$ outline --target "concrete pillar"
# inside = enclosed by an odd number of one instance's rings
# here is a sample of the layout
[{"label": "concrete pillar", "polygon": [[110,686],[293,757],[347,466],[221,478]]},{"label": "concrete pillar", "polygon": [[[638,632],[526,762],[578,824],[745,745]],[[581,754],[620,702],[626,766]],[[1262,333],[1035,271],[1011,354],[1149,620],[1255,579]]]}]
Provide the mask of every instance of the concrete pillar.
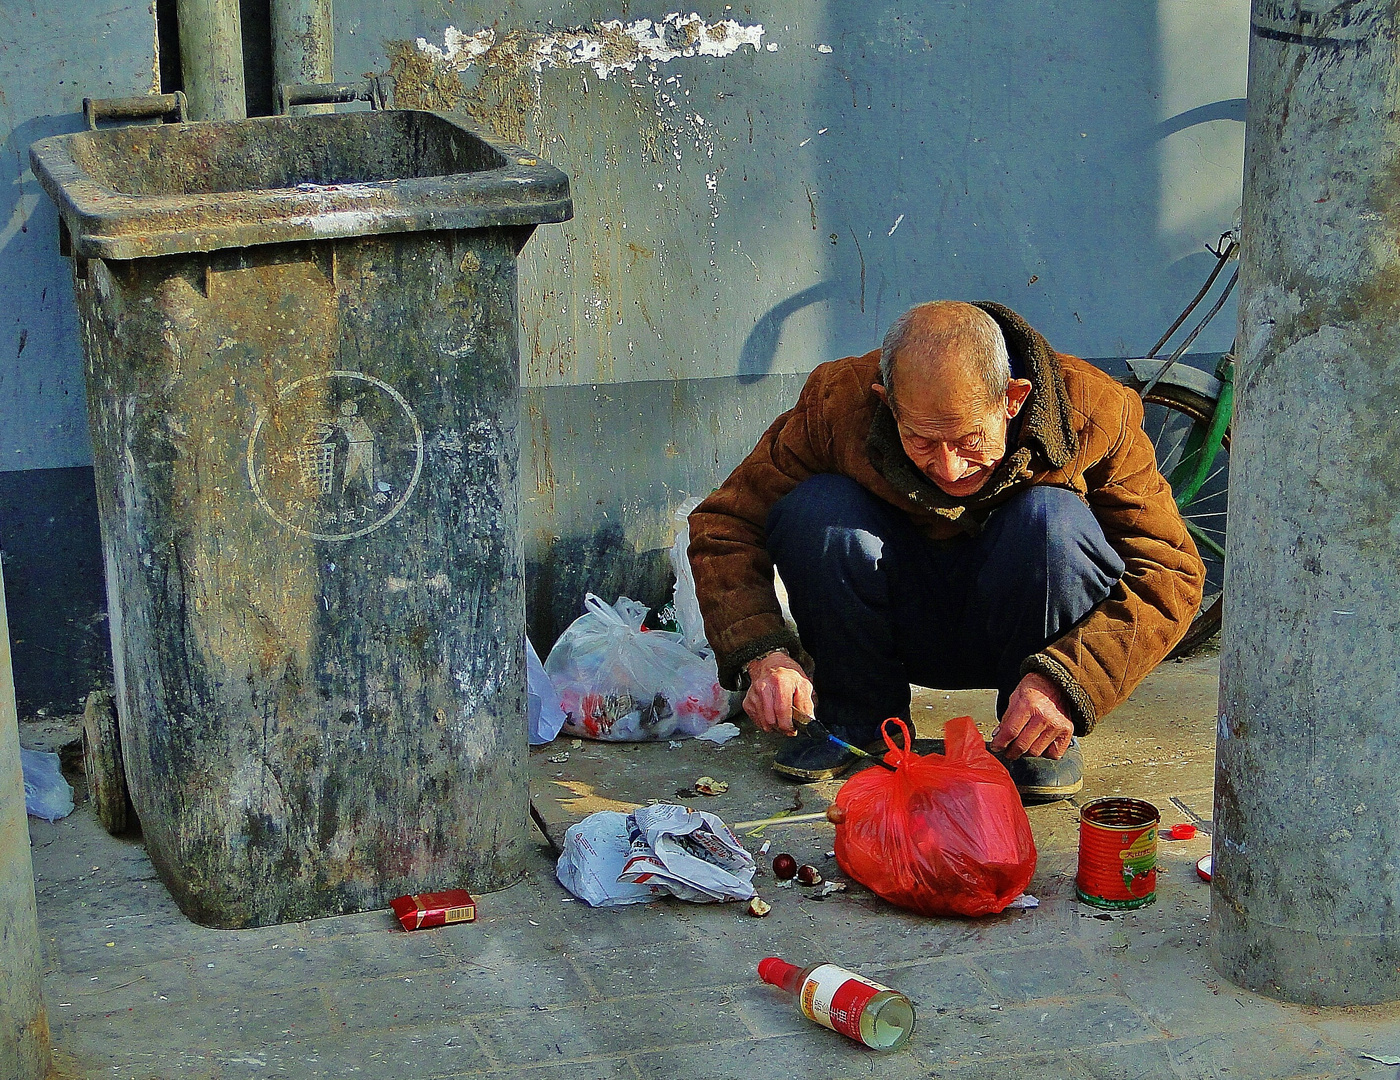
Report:
[{"label": "concrete pillar", "polygon": [[41,993],[42,979],[32,866],[20,760],[17,719],[3,581],[0,574],[0,1076],[20,1080],[42,1080],[50,1069],[50,1035]]},{"label": "concrete pillar", "polygon": [[1253,0],[1249,75],[1236,411],[1232,438],[1227,567],[1217,755],[1211,943],[1215,967],[1232,982],[1289,1000],[1317,1004],[1364,1004],[1400,999],[1400,565],[1400,127],[1397,37],[1400,0]]},{"label": "concrete pillar", "polygon": [[[279,87],[285,84],[316,84],[333,82],[333,39],[332,0],[272,0],[270,5],[274,88],[274,101]],[[302,114],[334,112],[334,105],[292,106],[291,113]]]},{"label": "concrete pillar", "polygon": [[219,120],[246,118],[246,102],[239,0],[176,0],[184,90],[188,100],[189,117],[193,120]]}]

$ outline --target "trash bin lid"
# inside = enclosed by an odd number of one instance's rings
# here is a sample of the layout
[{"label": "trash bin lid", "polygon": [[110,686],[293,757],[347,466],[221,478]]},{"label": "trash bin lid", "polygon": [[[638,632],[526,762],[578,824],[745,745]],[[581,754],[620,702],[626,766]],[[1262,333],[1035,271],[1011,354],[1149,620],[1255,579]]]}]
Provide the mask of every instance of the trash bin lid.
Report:
[{"label": "trash bin lid", "polygon": [[567,175],[526,150],[492,141],[454,115],[416,110],[379,111],[115,128],[45,138],[32,144],[30,158],[35,176],[57,205],[77,256],[121,260],[287,242],[403,232],[533,225],[570,219],[572,208]]}]

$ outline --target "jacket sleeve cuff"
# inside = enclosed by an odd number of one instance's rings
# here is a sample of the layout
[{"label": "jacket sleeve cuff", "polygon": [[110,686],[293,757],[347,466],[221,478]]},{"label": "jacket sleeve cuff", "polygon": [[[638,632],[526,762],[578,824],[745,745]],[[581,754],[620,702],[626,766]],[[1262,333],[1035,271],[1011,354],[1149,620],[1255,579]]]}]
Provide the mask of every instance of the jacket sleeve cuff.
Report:
[{"label": "jacket sleeve cuff", "polygon": [[761,636],[748,642],[725,655],[717,655],[720,685],[731,691],[745,691],[749,684],[747,666],[752,660],[777,649],[783,649],[810,674],[812,670],[812,660],[803,649],[797,635],[788,627],[783,628]]},{"label": "jacket sleeve cuff", "polygon": [[1021,665],[1020,672],[1022,676],[1032,673],[1040,674],[1056,685],[1069,704],[1076,735],[1083,736],[1089,734],[1096,724],[1098,717],[1093,703],[1084,689],[1065,665],[1048,653],[1040,652],[1028,657]]}]

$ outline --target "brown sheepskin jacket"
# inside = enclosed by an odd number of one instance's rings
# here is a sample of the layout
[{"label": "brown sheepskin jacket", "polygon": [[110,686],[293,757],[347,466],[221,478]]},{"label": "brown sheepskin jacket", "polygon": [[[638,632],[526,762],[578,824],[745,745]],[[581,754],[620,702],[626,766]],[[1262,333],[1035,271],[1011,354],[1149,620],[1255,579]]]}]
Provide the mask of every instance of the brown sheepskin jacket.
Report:
[{"label": "brown sheepskin jacket", "polygon": [[765,547],[765,524],[770,508],[806,478],[821,473],[843,474],[909,515],[930,539],[976,533],[993,509],[1030,484],[1047,484],[1075,490],[1090,506],[1126,570],[1107,598],[1061,638],[1024,660],[1021,673],[1038,672],[1056,683],[1070,704],[1077,732],[1083,735],[1130,693],[1183,636],[1201,601],[1205,570],[1156,463],[1154,449],[1143,429],[1140,397],[1085,361],[1055,352],[1041,335],[1007,307],[983,301],[977,305],[998,321],[1010,350],[1033,385],[1015,444],[981,490],[964,501],[947,495],[920,473],[902,450],[893,416],[870,389],[879,378],[879,351],[822,364],[811,373],[794,408],[777,418],[745,460],[690,516],[690,556],[709,643],[716,651],[722,684],[738,688],[749,660],[780,646],[810,669],[811,661],[784,622],[774,588],[772,563]]}]

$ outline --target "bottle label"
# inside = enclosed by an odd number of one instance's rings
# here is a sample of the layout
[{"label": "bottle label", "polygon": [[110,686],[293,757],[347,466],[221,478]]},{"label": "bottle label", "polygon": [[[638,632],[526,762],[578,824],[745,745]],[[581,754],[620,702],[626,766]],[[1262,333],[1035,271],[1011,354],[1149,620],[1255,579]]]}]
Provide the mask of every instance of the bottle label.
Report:
[{"label": "bottle label", "polygon": [[800,1008],[809,1019],[858,1041],[863,1042],[860,1030],[860,1020],[865,1008],[875,995],[890,988],[834,965],[821,965],[812,971],[804,982],[800,994]]}]

